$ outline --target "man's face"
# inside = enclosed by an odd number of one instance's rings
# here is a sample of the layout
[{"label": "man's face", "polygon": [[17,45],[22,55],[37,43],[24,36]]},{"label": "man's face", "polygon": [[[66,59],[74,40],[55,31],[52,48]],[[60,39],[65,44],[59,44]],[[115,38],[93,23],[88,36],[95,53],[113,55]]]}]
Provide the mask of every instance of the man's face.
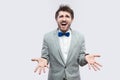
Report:
[{"label": "man's face", "polygon": [[57,18],[56,19],[58,26],[61,31],[66,32],[70,27],[72,20],[73,20],[70,14],[71,13],[69,13],[65,11],[60,11]]}]

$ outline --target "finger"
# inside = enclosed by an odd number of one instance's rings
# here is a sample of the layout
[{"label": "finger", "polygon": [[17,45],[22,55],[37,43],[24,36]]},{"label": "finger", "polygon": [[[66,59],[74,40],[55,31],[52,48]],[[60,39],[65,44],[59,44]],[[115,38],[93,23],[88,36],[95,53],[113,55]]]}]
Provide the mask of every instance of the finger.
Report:
[{"label": "finger", "polygon": [[46,73],[46,68],[48,68],[48,65],[45,65],[43,68],[43,72]]},{"label": "finger", "polygon": [[41,66],[39,69],[39,76],[41,74],[42,68]]},{"label": "finger", "polygon": [[31,59],[31,61],[37,61],[35,62],[39,63],[39,59]]},{"label": "finger", "polygon": [[45,67],[49,68],[47,63],[45,66]]},{"label": "finger", "polygon": [[45,67],[43,67],[43,71],[45,74],[46,70],[45,72]]},{"label": "finger", "polygon": [[96,70],[100,70],[100,68],[95,64],[93,64],[93,65]]},{"label": "finger", "polygon": [[46,67],[49,68],[48,64]]},{"label": "finger", "polygon": [[32,59],[30,60],[32,61],[38,61],[38,59],[34,59],[36,58]]},{"label": "finger", "polygon": [[95,63],[95,64],[101,67],[102,67],[102,65],[96,62]]},{"label": "finger", "polygon": [[35,73],[39,68],[39,66],[37,66],[34,71]]},{"label": "finger", "polygon": [[91,70],[91,67],[89,63],[88,66],[89,70]]},{"label": "finger", "polygon": [[96,54],[95,53],[94,57],[102,57],[100,55]]},{"label": "finger", "polygon": [[94,70],[95,71],[97,71],[94,65],[92,63],[91,66]]}]

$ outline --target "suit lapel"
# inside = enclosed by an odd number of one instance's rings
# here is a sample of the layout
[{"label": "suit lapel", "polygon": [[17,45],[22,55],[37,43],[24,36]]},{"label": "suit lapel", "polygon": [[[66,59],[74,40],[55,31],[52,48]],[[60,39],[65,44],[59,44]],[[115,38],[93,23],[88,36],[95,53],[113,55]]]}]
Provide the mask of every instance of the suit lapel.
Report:
[{"label": "suit lapel", "polygon": [[72,54],[72,50],[73,50],[76,44],[76,38],[73,31],[71,29],[71,40],[70,47],[68,53],[66,64],[67,66],[67,62],[68,63],[70,58]]},{"label": "suit lapel", "polygon": [[54,39],[56,46],[57,49],[58,47],[58,52],[64,65],[65,65],[65,61],[63,56],[61,50],[59,42],[58,34],[57,36],[58,31],[56,30],[54,34],[55,38],[55,41]]}]

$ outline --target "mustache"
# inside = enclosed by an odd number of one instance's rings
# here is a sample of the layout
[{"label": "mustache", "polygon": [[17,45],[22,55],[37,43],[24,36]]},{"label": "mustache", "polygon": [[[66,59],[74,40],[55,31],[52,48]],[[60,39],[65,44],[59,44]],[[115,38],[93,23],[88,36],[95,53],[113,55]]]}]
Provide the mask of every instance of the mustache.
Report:
[{"label": "mustache", "polygon": [[61,21],[61,23],[66,23],[68,21]]}]

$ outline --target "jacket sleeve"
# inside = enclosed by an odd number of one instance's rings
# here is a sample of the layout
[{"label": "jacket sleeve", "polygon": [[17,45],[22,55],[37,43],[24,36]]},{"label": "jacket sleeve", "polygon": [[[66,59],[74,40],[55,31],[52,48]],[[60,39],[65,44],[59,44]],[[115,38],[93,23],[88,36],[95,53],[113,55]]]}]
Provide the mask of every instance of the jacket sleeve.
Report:
[{"label": "jacket sleeve", "polygon": [[85,42],[84,38],[83,38],[80,49],[80,51],[79,55],[80,53],[78,61],[80,66],[83,66],[87,64],[87,61],[85,59],[86,54],[85,51]]},{"label": "jacket sleeve", "polygon": [[49,56],[48,45],[46,36],[44,36],[42,48],[41,53],[41,57],[47,60],[48,64],[49,62]]}]

